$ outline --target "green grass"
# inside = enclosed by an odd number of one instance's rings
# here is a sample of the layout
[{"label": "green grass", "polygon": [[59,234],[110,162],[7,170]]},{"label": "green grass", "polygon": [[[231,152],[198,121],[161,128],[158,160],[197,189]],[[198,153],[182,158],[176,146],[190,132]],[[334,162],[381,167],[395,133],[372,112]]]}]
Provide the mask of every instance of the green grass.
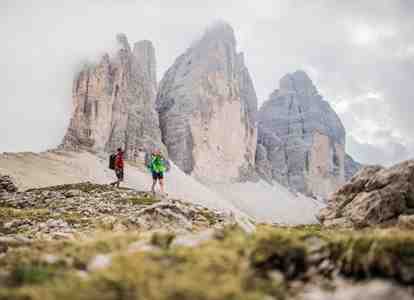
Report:
[{"label": "green grass", "polygon": [[146,196],[136,197],[132,197],[120,200],[123,201],[125,203],[127,203],[133,205],[141,205],[148,206],[156,203],[160,201],[160,200],[155,198],[155,197],[148,195]]},{"label": "green grass", "polygon": [[[24,249],[13,249],[0,259],[0,268],[9,272],[9,281],[14,283],[0,289],[0,299],[50,300],[55,299],[101,299],[105,300],[130,299],[151,299],[162,300],[203,299],[207,300],[230,299],[263,299],[268,296],[278,299],[291,299],[294,294],[301,291],[289,289],[290,280],[304,280],[306,272],[315,264],[310,259],[313,252],[312,241],[320,241],[326,256],[341,274],[356,280],[383,278],[397,281],[408,286],[414,282],[414,278],[410,278],[409,274],[414,274],[414,236],[412,232],[395,229],[372,229],[361,231],[333,229],[328,230],[317,226],[283,227],[258,226],[257,231],[249,236],[236,226],[217,232],[213,239],[197,247],[169,247],[175,235],[167,232],[153,234],[149,237],[132,233],[114,234],[104,234],[87,241],[41,242]],[[88,263],[96,254],[112,254],[112,265],[106,269],[91,273],[86,279],[75,275],[80,270],[85,270]],[[149,243],[157,247],[159,251],[129,252],[128,245],[142,238],[148,238]],[[60,259],[55,265],[45,265],[41,258],[45,253],[58,255]],[[277,270],[284,276],[276,279],[270,275]]]}]

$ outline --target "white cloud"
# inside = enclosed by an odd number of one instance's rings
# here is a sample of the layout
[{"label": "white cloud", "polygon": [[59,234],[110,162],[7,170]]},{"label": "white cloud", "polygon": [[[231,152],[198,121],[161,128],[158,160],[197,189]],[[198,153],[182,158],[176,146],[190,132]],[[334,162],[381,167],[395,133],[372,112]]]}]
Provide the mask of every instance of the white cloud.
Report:
[{"label": "white cloud", "polygon": [[[414,123],[412,118],[414,91],[411,86],[414,79],[414,59],[413,55],[414,35],[414,2],[403,0],[331,1],[317,0],[313,1],[301,0],[225,1],[213,0],[209,1],[113,0],[76,0],[68,1],[44,0],[40,3],[20,0],[1,0],[0,5],[0,34],[3,42],[0,52],[0,81],[2,85],[0,119],[0,151],[42,150],[58,145],[63,135],[70,115],[72,78],[83,59],[92,59],[113,48],[116,33],[125,31],[131,43],[143,39],[151,39],[155,44],[158,63],[158,78],[203,31],[205,27],[217,20],[226,20],[234,26],[239,43],[238,48],[243,51],[261,103],[278,85],[278,81],[285,73],[300,69],[306,70],[327,100],[331,102],[341,115],[348,133],[361,143],[381,147],[385,144],[398,144],[412,151]],[[362,147],[350,147],[351,155],[358,156],[357,150],[371,152]]]}]

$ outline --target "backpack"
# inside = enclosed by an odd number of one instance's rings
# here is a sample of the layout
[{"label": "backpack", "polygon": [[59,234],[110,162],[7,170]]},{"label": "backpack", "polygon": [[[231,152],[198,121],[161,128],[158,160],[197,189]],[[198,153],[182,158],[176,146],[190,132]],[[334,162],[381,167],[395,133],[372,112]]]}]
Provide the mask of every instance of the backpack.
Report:
[{"label": "backpack", "polygon": [[116,154],[111,154],[109,157],[109,169],[114,170],[115,168]]}]

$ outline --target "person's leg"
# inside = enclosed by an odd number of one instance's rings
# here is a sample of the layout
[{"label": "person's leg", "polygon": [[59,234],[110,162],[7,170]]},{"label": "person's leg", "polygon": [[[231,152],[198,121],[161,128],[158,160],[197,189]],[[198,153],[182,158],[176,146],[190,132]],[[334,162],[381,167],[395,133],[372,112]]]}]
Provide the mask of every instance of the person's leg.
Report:
[{"label": "person's leg", "polygon": [[121,181],[123,181],[124,175],[123,169],[118,169],[116,170],[117,182],[116,180],[115,184],[118,189],[120,186]]},{"label": "person's leg", "polygon": [[110,183],[111,186],[115,186],[117,184],[118,178],[117,172],[115,169],[114,173],[115,171],[115,175],[117,179],[116,181]]},{"label": "person's leg", "polygon": [[155,194],[155,187],[157,182],[157,178],[156,178],[154,173],[152,174],[153,180],[151,190],[151,191],[153,194],[154,196]]},{"label": "person's leg", "polygon": [[164,193],[164,182],[163,178],[160,178],[159,180],[160,190],[163,195]]}]

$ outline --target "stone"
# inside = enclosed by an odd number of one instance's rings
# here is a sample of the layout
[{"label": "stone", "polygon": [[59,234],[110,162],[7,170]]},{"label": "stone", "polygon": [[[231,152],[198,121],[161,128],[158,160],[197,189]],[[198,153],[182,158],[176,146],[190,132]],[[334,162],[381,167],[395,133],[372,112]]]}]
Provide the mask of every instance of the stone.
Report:
[{"label": "stone", "polygon": [[414,230],[414,215],[401,215],[398,217],[398,221],[397,226],[402,229],[407,229]]},{"label": "stone", "polygon": [[87,270],[91,272],[100,270],[106,268],[110,266],[112,260],[111,256],[107,255],[105,255],[99,254],[101,255],[96,255],[89,263],[87,267]]},{"label": "stone", "polygon": [[18,190],[18,188],[15,181],[12,177],[8,175],[4,175],[0,174],[0,200],[8,198],[10,194],[16,193]]},{"label": "stone", "polygon": [[0,236],[0,249],[4,250],[4,251],[8,249],[10,247],[17,247],[26,246],[31,244],[31,240],[28,239],[24,237],[17,235],[15,236]]},{"label": "stone", "polygon": [[56,255],[52,254],[46,254],[41,257],[41,259],[42,261],[48,264],[57,264],[55,263],[59,262],[60,258]]},{"label": "stone", "polygon": [[319,213],[319,220],[325,225],[330,225],[334,223],[339,223],[335,220],[341,220],[340,223],[349,224],[354,227],[361,227],[393,224],[400,220],[400,226],[405,223],[409,225],[411,217],[399,217],[408,213],[414,206],[414,160],[408,160],[388,168],[384,168],[380,166],[369,166],[365,167],[354,176],[350,181],[335,192],[328,200],[328,205]]},{"label": "stone", "polygon": [[330,254],[328,243],[322,239],[316,236],[310,236],[305,239],[305,241],[307,245],[307,263],[310,265],[316,265],[320,263],[326,259],[329,258]]},{"label": "stone", "polygon": [[257,132],[255,124],[257,109],[257,99],[254,87],[248,70],[244,62],[243,54],[236,51],[236,41],[233,29],[227,23],[219,23],[207,30],[200,40],[193,44],[185,53],[178,57],[172,67],[168,69],[160,84],[157,96],[156,105],[160,121],[162,139],[168,149],[170,157],[181,170],[206,182],[222,182],[247,180],[254,172]]},{"label": "stone", "polygon": [[154,108],[157,84],[156,79],[156,70],[155,51],[151,41],[142,41],[135,44],[132,50],[125,35],[119,33],[117,37],[119,48],[118,52],[112,56],[105,54],[99,63],[86,65],[76,77],[73,84],[73,94],[74,110],[69,127],[62,143],[61,148],[69,150],[85,149],[100,152],[113,152],[119,147],[123,148],[127,159],[136,159],[141,149],[163,148],[159,126],[158,116]]},{"label": "stone", "polygon": [[300,299],[307,300],[362,300],[360,299],[369,300],[387,300],[391,299],[408,300],[413,298],[407,290],[392,283],[378,280],[368,282],[356,285],[349,285],[337,287],[334,292],[323,291],[319,288],[315,288],[303,295]]},{"label": "stone", "polygon": [[[280,88],[274,91],[269,98],[261,107],[258,113],[258,143],[256,157],[256,169],[268,181],[274,180],[307,195],[325,198],[345,182],[345,131],[342,123],[337,115],[328,102],[323,99],[307,74],[303,71],[297,71],[280,78]],[[354,171],[349,164],[348,175]]]},{"label": "stone", "polygon": [[[206,208],[202,206],[176,199],[172,199],[166,196],[161,199],[156,198],[149,192],[123,188],[119,189],[106,185],[102,185],[85,182],[56,186],[52,186],[20,192],[5,201],[6,206],[15,209],[19,209],[19,214],[0,223],[1,232],[8,238],[0,238],[0,253],[20,243],[15,237],[16,233],[21,232],[23,238],[29,238],[35,240],[69,240],[81,238],[97,230],[105,230],[115,232],[134,230],[144,231],[152,229],[165,229],[171,232],[195,233],[210,228],[221,228],[237,222],[231,215]],[[60,195],[63,197],[57,201],[55,195]]]},{"label": "stone", "polygon": [[192,234],[183,235],[176,237],[173,241],[171,245],[171,247],[183,246],[184,247],[195,247],[214,238],[215,231],[212,229],[208,229],[198,233]]}]

